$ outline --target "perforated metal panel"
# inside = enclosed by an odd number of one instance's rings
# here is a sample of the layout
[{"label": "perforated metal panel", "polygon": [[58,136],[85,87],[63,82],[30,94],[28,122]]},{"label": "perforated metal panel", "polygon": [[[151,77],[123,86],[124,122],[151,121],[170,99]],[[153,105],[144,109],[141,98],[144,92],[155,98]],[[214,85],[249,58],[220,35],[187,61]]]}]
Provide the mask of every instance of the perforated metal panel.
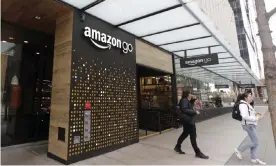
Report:
[{"label": "perforated metal panel", "polygon": [[[119,48],[101,49],[95,46],[91,41],[83,36],[83,29],[87,26],[97,29],[103,32],[130,43],[134,46],[135,45],[133,37],[93,17],[87,16],[85,22],[80,21],[79,15],[78,11],[75,11],[74,24],[73,44],[71,78],[71,91],[70,102],[68,144],[68,163],[71,163],[105,153],[134,143],[139,141],[138,125],[137,120],[137,104],[135,47],[132,53],[124,54]],[[91,110],[85,110],[85,103],[89,101],[91,104]]]},{"label": "perforated metal panel", "polygon": [[[106,66],[104,62],[99,60],[94,60],[89,63],[88,61],[81,57],[78,61],[73,62],[72,71],[72,78],[71,82],[72,86],[71,93],[70,128],[69,135],[69,156],[80,154],[91,151],[93,151],[134,140],[138,138],[137,126],[136,95],[136,72],[125,68],[122,60],[120,64],[112,63],[114,65]],[[85,141],[84,136],[84,106],[86,101],[90,101],[92,105],[91,116],[91,124],[90,141]],[[80,143],[73,143],[80,135]]]}]

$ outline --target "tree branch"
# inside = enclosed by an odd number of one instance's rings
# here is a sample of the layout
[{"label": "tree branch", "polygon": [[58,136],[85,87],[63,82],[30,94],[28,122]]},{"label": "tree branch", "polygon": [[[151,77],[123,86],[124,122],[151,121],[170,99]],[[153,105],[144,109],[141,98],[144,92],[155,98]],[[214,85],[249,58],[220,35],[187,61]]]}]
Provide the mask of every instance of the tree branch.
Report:
[{"label": "tree branch", "polygon": [[276,6],[275,8],[271,10],[271,11],[266,14],[266,15],[268,19],[269,20],[272,16],[273,15],[276,13]]}]

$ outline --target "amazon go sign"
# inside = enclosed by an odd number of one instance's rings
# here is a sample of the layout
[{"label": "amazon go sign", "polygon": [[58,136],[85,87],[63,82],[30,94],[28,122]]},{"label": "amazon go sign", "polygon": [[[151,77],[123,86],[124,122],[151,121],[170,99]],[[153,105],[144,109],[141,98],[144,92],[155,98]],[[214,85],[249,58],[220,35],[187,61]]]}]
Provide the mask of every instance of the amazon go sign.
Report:
[{"label": "amazon go sign", "polygon": [[180,64],[181,68],[185,68],[199,66],[203,66],[219,64],[218,55],[219,54],[215,53],[213,54],[203,55],[187,58],[180,59]]},{"label": "amazon go sign", "polygon": [[89,38],[92,43],[92,44],[101,49],[111,49],[111,47],[114,47],[122,49],[123,53],[133,52],[133,48],[132,44],[126,42],[106,34],[96,30],[89,27],[85,27],[84,32],[84,36]]}]

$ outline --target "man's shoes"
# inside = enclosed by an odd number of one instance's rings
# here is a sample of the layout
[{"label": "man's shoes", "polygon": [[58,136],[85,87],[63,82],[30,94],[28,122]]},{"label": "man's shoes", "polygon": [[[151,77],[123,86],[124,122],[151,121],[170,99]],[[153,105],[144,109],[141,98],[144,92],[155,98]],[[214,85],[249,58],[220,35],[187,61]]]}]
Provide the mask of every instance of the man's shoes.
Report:
[{"label": "man's shoes", "polygon": [[198,158],[205,159],[209,159],[209,156],[204,155],[203,153],[199,151],[200,152],[196,153],[196,157]]},{"label": "man's shoes", "polygon": [[185,154],[186,153],[181,150],[181,146],[176,145],[174,149],[177,153],[181,154]]}]

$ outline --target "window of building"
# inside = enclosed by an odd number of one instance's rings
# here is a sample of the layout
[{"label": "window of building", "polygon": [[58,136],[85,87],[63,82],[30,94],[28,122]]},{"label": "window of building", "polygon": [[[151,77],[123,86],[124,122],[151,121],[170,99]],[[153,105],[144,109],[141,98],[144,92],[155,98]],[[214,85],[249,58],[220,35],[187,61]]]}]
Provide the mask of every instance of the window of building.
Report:
[{"label": "window of building", "polygon": [[240,5],[239,0],[234,0],[229,3],[232,3],[233,8],[240,8]]},{"label": "window of building", "polygon": [[238,11],[235,15],[235,16],[236,21],[240,21],[244,19],[242,19],[242,14],[239,12]]},{"label": "window of building", "polygon": [[244,34],[244,29],[241,27],[237,27],[237,31],[238,35],[240,34]]}]

